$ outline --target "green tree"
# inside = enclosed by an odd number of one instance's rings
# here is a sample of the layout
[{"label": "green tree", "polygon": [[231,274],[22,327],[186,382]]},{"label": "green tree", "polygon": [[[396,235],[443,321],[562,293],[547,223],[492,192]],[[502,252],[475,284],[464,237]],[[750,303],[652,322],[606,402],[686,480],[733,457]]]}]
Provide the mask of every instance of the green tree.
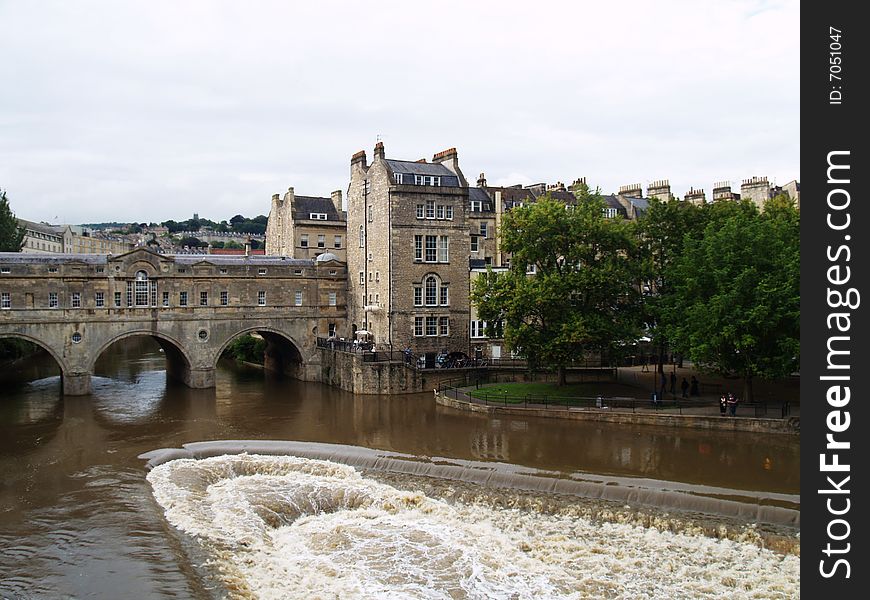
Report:
[{"label": "green tree", "polygon": [[683,254],[675,261],[673,290],[662,300],[666,306],[664,313],[668,335],[692,360],[728,376],[741,376],[744,381],[743,399],[752,401],[752,379],[757,376],[774,378],[787,375],[799,369],[799,321],[800,311],[799,288],[799,213],[786,199],[769,202],[763,214],[750,202],[722,202],[710,206],[707,224],[700,239],[685,239]]},{"label": "green tree", "polygon": [[607,352],[637,337],[638,330],[638,302],[639,294],[635,236],[631,222],[603,217],[604,202],[596,195],[588,194],[571,207],[545,196],[530,206],[515,208],[505,215],[500,233],[504,250],[511,253],[511,266],[507,273],[488,272],[475,281],[472,297],[481,318],[491,325],[502,324],[507,346],[528,360],[531,368],[555,367],[559,374],[559,385],[565,384],[565,367],[589,351]]},{"label": "green tree", "polygon": [[5,252],[19,252],[23,246],[26,229],[20,226],[17,219],[11,209],[5,191],[0,190],[0,251]]},{"label": "green tree", "polygon": [[675,263],[683,254],[686,239],[696,239],[702,236],[708,212],[703,208],[687,202],[682,202],[672,197],[667,201],[651,199],[647,210],[639,220],[638,224],[644,272],[644,321],[647,326],[647,332],[653,343],[659,350],[660,364],[670,344],[665,332],[665,327],[661,327],[665,302],[673,288]]}]

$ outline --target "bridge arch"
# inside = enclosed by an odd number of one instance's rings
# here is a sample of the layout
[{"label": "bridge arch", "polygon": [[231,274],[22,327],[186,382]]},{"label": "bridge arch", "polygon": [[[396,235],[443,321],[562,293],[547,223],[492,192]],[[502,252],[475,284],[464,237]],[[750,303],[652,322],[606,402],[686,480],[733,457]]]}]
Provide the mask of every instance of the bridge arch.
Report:
[{"label": "bridge arch", "polygon": [[301,378],[304,360],[300,348],[302,347],[291,334],[271,326],[253,325],[240,329],[228,337],[218,349],[213,358],[213,366],[215,367],[225,351],[233,341],[247,334],[256,333],[262,337],[266,343],[264,362],[264,368],[269,371],[289,375],[297,378]]},{"label": "bridge arch", "polygon": [[0,332],[0,339],[9,338],[13,338],[22,339],[38,346],[52,356],[59,368],[62,374],[68,371],[68,366],[62,355],[47,342],[35,336],[19,332]]},{"label": "bridge arch", "polygon": [[118,334],[102,344],[93,354],[88,372],[93,373],[97,362],[104,352],[117,342],[127,338],[144,336],[151,337],[163,349],[167,365],[167,378],[177,380],[189,385],[191,370],[193,364],[185,346],[181,341],[165,333],[148,329],[135,329]]}]

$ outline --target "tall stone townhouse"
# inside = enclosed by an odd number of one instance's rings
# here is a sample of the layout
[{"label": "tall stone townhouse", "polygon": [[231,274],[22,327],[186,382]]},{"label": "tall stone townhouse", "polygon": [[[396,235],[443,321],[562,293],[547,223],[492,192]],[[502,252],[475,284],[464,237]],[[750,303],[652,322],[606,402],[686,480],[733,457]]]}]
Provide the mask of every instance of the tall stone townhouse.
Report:
[{"label": "tall stone townhouse", "polygon": [[267,225],[265,243],[266,255],[308,259],[315,258],[322,254],[331,253],[341,261],[346,262],[346,248],[347,220],[342,204],[342,194],[340,190],[332,192],[331,198],[300,196],[295,195],[294,188],[290,187],[282,198],[277,194],[273,195]]}]

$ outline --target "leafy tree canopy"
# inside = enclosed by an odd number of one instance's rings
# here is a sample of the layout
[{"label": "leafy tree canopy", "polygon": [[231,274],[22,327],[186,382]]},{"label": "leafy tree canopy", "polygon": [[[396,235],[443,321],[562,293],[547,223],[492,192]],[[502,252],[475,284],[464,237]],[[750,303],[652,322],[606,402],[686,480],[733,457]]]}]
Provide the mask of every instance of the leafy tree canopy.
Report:
[{"label": "leafy tree canopy", "polygon": [[604,218],[604,203],[597,195],[588,195],[570,207],[547,196],[528,206],[515,208],[505,215],[501,233],[503,250],[511,253],[511,266],[507,273],[489,272],[475,280],[472,297],[481,318],[492,324],[503,323],[505,341],[511,349],[526,357],[532,367],[557,367],[560,374],[560,382],[564,382],[564,366],[581,358],[586,350],[611,350],[627,340],[635,339],[638,332],[638,276],[636,254],[637,246],[632,222]]},{"label": "leafy tree canopy", "polygon": [[740,375],[745,379],[744,398],[752,400],[751,383],[754,376],[781,377],[799,369],[799,214],[788,201],[777,199],[768,203],[763,214],[750,202],[723,202],[708,206],[708,220],[700,238],[686,237],[683,251],[673,263],[673,288],[662,300],[664,304],[663,315],[668,335],[692,360],[708,366],[725,375]]}]

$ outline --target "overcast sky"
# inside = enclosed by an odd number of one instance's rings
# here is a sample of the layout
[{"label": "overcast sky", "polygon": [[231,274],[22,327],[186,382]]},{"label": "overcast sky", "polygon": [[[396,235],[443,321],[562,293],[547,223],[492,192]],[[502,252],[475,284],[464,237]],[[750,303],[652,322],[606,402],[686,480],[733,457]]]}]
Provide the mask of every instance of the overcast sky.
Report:
[{"label": "overcast sky", "polygon": [[370,157],[379,135],[390,158],[413,160],[456,146],[461,169],[472,184],[483,171],[490,185],[562,181],[568,183],[581,176],[608,193],[625,184],[668,178],[679,197],[691,186],[704,188],[709,198],[713,181],[730,180],[738,192],[741,179],[763,174],[780,184],[799,178],[799,2],[762,1],[452,2],[317,2],[118,1],[34,2],[0,0],[0,184],[18,217],[62,223],[183,220],[195,213],[214,220],[268,213],[271,195],[293,186],[299,195],[329,196],[331,190],[348,188],[350,155],[364,148]]}]

